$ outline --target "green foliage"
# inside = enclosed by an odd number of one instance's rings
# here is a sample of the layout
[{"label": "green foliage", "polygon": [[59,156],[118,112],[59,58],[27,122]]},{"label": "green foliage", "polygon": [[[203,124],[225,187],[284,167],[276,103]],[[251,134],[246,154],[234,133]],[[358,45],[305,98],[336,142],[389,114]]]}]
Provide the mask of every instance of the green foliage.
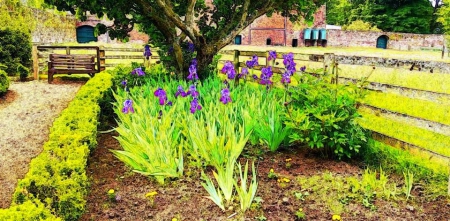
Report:
[{"label": "green foliage", "polygon": [[356,87],[330,84],[322,79],[316,79],[310,76],[305,75],[298,86],[290,91],[292,100],[288,108],[289,114],[285,124],[293,129],[294,133],[290,135],[291,141],[299,141],[305,143],[311,148],[321,148],[330,149],[334,155],[340,158],[345,157],[350,158],[359,152],[367,139],[366,132],[358,125],[356,121],[360,116],[357,111],[356,105],[358,101],[358,90]]},{"label": "green foliage", "polygon": [[404,190],[406,197],[407,201],[411,196],[411,193],[413,186],[414,173],[408,170],[405,172],[403,172],[404,177],[405,181],[405,185]]},{"label": "green foliage", "polygon": [[250,208],[252,203],[255,198],[258,186],[257,178],[257,174],[256,172],[254,163],[252,163],[252,179],[247,189],[248,175],[248,161],[247,161],[244,168],[244,173],[242,173],[242,167],[240,163],[238,163],[238,168],[240,180],[240,185],[238,185],[237,181],[233,180],[234,181],[234,185],[236,188],[239,199],[241,211],[244,212],[248,209]]},{"label": "green foliage", "polygon": [[[176,178],[182,175],[183,171],[183,152],[180,137],[181,132],[173,121],[176,118],[175,113],[176,107],[162,114],[165,116],[158,119],[158,114],[153,114],[151,106],[155,104],[147,103],[142,103],[134,106],[135,110],[138,114],[125,114],[119,111],[116,113],[119,117],[118,126],[115,130],[120,134],[117,138],[124,150],[121,151],[111,150],[117,158],[133,169],[133,171],[150,176],[154,176],[159,183],[164,184],[165,177]],[[124,99],[120,96],[115,97],[121,104]]]},{"label": "green foliage", "polygon": [[96,146],[96,136],[99,110],[98,101],[111,86],[111,79],[109,75],[101,72],[85,84],[79,91],[74,99],[69,105],[54,122],[50,132],[49,139],[43,146],[44,151],[31,161],[30,165],[30,169],[23,179],[19,181],[14,194],[13,201],[16,204],[27,205],[31,201],[39,200],[56,215],[66,220],[77,220],[83,214],[89,185],[85,169],[89,151]]},{"label": "green foliage", "polygon": [[283,117],[285,113],[283,106],[281,106],[279,102],[271,102],[266,110],[261,110],[265,112],[265,116],[261,116],[259,125],[255,127],[255,131],[257,132],[259,136],[268,146],[270,151],[274,152],[279,148],[282,143],[286,141],[288,137],[291,133],[291,129],[283,124]]},{"label": "green foliage", "polygon": [[16,31],[25,33],[29,35],[35,28],[36,24],[35,18],[33,12],[28,8],[23,5],[21,1],[17,0],[2,0],[0,3],[0,23],[4,25],[2,25],[2,29],[10,29]]},{"label": "green foliage", "polygon": [[433,14],[434,12],[434,8],[428,0],[395,1],[373,0],[358,0],[354,1],[338,0],[332,0],[327,3],[327,21],[329,24],[344,25],[344,26],[349,25],[353,22],[359,20],[372,24],[383,31],[396,32],[427,34],[436,32],[437,23],[436,18]]},{"label": "green foliage", "polygon": [[441,158],[432,157],[424,152],[416,152],[410,153],[409,151],[387,145],[383,143],[370,139],[369,138],[368,147],[363,155],[364,162],[371,166],[382,166],[389,171],[400,174],[406,171],[414,171],[414,175],[415,179],[421,182],[426,187],[424,191],[428,192],[433,197],[447,195],[447,180],[449,171],[448,168],[448,161],[440,159]]},{"label": "green foliage", "polygon": [[19,76],[21,80],[25,80],[28,77],[29,73],[29,69],[21,64],[20,63],[17,67],[17,73],[19,73]]},{"label": "green foliage", "polygon": [[19,205],[13,205],[7,209],[0,209],[0,220],[5,221],[13,221],[22,220],[26,221],[30,220],[53,221],[61,221],[61,219],[54,216],[42,203],[37,200],[31,201],[31,200]]},{"label": "green foliage", "polygon": [[396,196],[399,194],[395,183],[389,180],[388,176],[380,168],[380,171],[366,169],[362,177],[358,176],[348,176],[346,177],[337,175],[327,172],[323,172],[322,175],[315,175],[311,177],[301,176],[296,178],[302,189],[296,192],[304,192],[308,191],[309,195],[307,200],[312,200],[320,205],[325,205],[326,207],[322,211],[327,211],[327,210],[333,214],[340,214],[344,211],[345,206],[354,203],[362,205],[372,210],[376,209],[374,204],[375,200],[380,199],[391,201],[395,201],[399,200]]},{"label": "green foliage", "polygon": [[365,22],[361,20],[355,20],[348,25],[343,27],[344,30],[353,31],[372,31],[381,32],[381,30],[367,22]]},{"label": "green foliage", "polygon": [[31,37],[30,33],[19,30],[17,30],[6,28],[2,28],[0,31],[0,61],[8,67],[5,70],[9,76],[15,76],[19,74],[25,73],[24,69],[20,65],[24,66],[26,68],[31,66],[31,49],[32,51],[31,42]]},{"label": "green foliage", "polygon": [[8,88],[9,88],[10,82],[9,78],[6,73],[6,72],[0,69],[0,95],[1,95],[7,92]]}]

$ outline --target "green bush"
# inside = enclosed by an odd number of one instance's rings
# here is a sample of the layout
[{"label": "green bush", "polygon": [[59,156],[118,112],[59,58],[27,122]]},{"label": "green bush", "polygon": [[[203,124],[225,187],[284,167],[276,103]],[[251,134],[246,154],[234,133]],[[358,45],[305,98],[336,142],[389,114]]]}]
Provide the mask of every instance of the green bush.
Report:
[{"label": "green bush", "polygon": [[20,78],[22,81],[26,79],[28,77],[29,73],[29,69],[21,64],[18,64],[17,69],[17,73],[18,73]]},{"label": "green bush", "polygon": [[65,220],[77,220],[84,212],[84,207],[86,203],[85,198],[87,194],[89,185],[85,169],[87,160],[90,150],[96,146],[97,127],[100,109],[97,103],[111,86],[111,75],[104,73],[100,73],[86,83],[79,91],[74,99],[54,122],[50,131],[49,139],[44,145],[42,153],[31,161],[29,172],[25,175],[24,179],[20,180],[13,197],[13,206],[8,210],[12,210],[17,205],[25,207],[32,206],[28,203],[39,201],[47,208],[51,208],[53,214]]},{"label": "green bush", "polygon": [[358,94],[359,89],[350,85],[349,86],[330,84],[324,80],[310,76],[304,75],[297,87],[293,87],[290,91],[292,100],[288,108],[289,112],[286,124],[295,130],[290,136],[292,141],[299,141],[305,143],[311,148],[324,148],[328,156],[334,155],[339,158],[346,157],[350,158],[359,152],[367,140],[367,133],[356,121],[360,116],[357,111]]},{"label": "green bush", "polygon": [[8,28],[4,29],[0,29],[0,60],[3,64],[7,66],[6,73],[10,76],[15,76],[19,74],[19,66],[22,65],[25,67],[31,67],[31,51],[32,53],[31,37],[30,33],[24,32],[18,30],[14,30]]},{"label": "green bush", "polygon": [[37,201],[28,201],[23,204],[19,205],[12,206],[8,209],[0,209],[0,220],[5,221],[29,220],[55,221],[61,221],[61,219],[56,217],[40,202],[36,200]]},{"label": "green bush", "polygon": [[8,90],[10,83],[9,79],[5,72],[6,71],[4,71],[0,69],[0,95],[4,93]]}]

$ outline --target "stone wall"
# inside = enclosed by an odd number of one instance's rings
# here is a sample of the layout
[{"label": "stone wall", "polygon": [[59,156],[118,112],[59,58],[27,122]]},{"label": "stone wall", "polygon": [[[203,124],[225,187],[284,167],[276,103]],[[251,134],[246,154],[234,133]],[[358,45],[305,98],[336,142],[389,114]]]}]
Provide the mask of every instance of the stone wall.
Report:
[{"label": "stone wall", "polygon": [[[101,19],[98,18],[94,15],[89,15],[86,21],[77,21],[76,24],[76,28],[86,25],[94,27],[99,23],[103,24],[107,26],[111,26],[114,24],[113,21],[107,19],[106,17]],[[129,42],[132,43],[146,44],[149,40],[149,36],[147,34],[141,33],[135,30],[132,30],[129,34]],[[118,43],[122,42],[115,39],[111,39],[107,33],[100,35],[96,38],[98,38],[98,42],[109,43]]]},{"label": "stone wall", "polygon": [[388,32],[353,31],[333,30],[327,30],[327,45],[337,47],[370,47],[375,48],[377,43],[377,39],[381,36],[385,35],[388,39],[387,48],[389,49],[406,50],[419,50],[425,47],[427,48],[442,49],[444,42],[444,36],[440,35],[430,34],[431,35],[421,34],[398,33]]},{"label": "stone wall", "polygon": [[35,44],[48,44],[55,43],[72,42],[76,42],[76,30],[75,28],[76,20],[74,16],[66,15],[57,15],[52,12],[36,9],[32,9],[36,20],[36,29],[32,33],[32,42]]}]

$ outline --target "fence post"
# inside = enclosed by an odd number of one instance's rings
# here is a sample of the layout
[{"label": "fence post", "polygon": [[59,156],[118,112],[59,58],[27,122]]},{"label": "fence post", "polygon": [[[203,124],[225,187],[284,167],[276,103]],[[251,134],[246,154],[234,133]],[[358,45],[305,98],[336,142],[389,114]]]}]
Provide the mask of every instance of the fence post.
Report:
[{"label": "fence post", "polygon": [[240,51],[238,50],[234,50],[234,57],[233,62],[236,72],[239,72],[239,61]]},{"label": "fence post", "polygon": [[331,68],[335,61],[335,55],[332,53],[325,53],[324,56],[324,62],[323,60],[324,65],[323,66],[324,74],[328,73],[328,68]]},{"label": "fence post", "polygon": [[37,47],[35,44],[32,48],[32,52],[33,68],[33,79],[35,80],[39,80],[39,65],[38,52]]},{"label": "fence post", "polygon": [[445,51],[445,45],[443,45],[442,50],[442,54],[441,59],[445,58],[444,57]]}]

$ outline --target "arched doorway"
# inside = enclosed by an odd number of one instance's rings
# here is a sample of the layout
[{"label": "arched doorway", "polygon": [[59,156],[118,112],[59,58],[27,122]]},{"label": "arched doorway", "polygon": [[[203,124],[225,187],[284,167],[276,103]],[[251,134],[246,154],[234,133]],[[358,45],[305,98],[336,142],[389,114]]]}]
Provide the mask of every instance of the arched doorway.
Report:
[{"label": "arched doorway", "polygon": [[79,27],[76,29],[77,42],[80,43],[87,43],[93,41],[97,41],[97,37],[95,37],[94,32],[94,27],[88,25],[84,25]]},{"label": "arched doorway", "polygon": [[381,48],[385,49],[387,48],[388,38],[386,35],[383,35],[377,38],[376,48]]}]

